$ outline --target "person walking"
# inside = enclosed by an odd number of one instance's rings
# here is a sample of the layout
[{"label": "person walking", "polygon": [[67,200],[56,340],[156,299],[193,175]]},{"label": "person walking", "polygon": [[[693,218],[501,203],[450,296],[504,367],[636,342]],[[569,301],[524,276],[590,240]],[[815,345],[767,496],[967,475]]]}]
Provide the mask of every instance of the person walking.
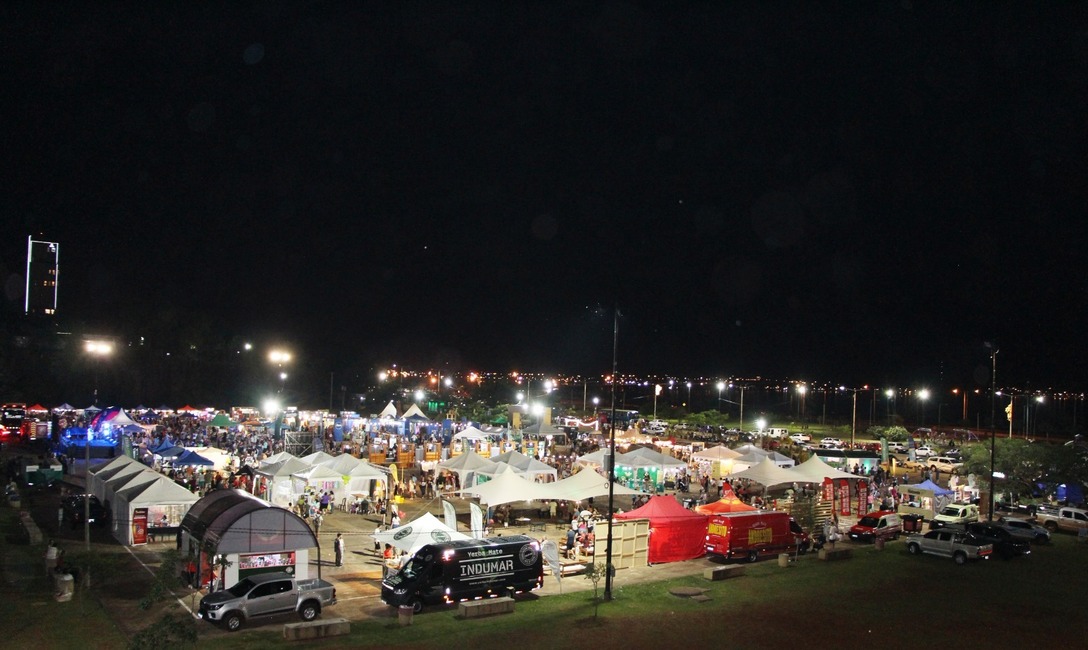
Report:
[{"label": "person walking", "polygon": [[335,564],[338,568],[343,566],[344,541],[342,534],[338,532],[334,541],[335,560]]}]

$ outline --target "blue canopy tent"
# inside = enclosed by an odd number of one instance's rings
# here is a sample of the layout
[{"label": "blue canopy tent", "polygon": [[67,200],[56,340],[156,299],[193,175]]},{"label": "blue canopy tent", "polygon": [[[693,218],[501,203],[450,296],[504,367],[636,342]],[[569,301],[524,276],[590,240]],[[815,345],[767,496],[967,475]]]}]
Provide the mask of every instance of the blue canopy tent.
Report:
[{"label": "blue canopy tent", "polygon": [[161,454],[161,452],[168,451],[178,446],[167,438],[163,438],[165,439],[156,447],[151,450],[152,452],[157,454]]},{"label": "blue canopy tent", "polygon": [[213,461],[204,457],[197,453],[187,449],[185,452],[171,461],[171,465],[175,467],[184,466],[203,466],[210,467],[214,465]]}]

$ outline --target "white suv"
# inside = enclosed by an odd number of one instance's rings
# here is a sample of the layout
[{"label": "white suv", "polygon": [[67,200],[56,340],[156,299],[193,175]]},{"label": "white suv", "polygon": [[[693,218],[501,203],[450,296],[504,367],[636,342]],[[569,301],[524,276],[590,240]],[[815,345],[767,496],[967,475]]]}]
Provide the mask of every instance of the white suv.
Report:
[{"label": "white suv", "polygon": [[932,470],[938,470],[946,473],[957,474],[962,467],[963,463],[953,458],[945,456],[929,456],[925,462]]},{"label": "white suv", "polygon": [[790,440],[797,444],[801,444],[810,442],[811,438],[808,434],[800,433],[794,433],[789,436]]},{"label": "white suv", "polygon": [[837,449],[843,447],[843,442],[839,438],[833,437],[825,437],[821,440],[820,447],[827,449]]}]

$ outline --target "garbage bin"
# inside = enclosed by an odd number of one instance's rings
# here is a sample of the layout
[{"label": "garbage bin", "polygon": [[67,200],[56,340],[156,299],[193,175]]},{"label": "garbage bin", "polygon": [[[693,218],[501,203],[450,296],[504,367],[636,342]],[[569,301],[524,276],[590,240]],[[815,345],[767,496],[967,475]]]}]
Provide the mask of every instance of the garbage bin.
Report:
[{"label": "garbage bin", "polygon": [[55,599],[59,602],[66,602],[71,600],[74,592],[74,578],[71,574],[65,573],[54,573],[55,593]]},{"label": "garbage bin", "polygon": [[918,515],[902,515],[902,527],[904,532],[920,532],[921,524],[922,517]]},{"label": "garbage bin", "polygon": [[409,604],[398,606],[398,619],[400,626],[409,626],[413,624],[414,610],[413,606]]}]

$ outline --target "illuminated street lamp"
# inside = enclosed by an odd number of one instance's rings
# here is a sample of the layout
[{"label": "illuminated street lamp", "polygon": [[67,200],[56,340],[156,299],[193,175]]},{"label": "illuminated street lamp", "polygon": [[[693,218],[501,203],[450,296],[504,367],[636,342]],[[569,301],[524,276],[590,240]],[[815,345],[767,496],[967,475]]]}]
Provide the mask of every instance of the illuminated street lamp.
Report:
[{"label": "illuminated street lamp", "polygon": [[887,405],[889,421],[889,426],[893,425],[893,416],[892,405],[894,402],[895,390],[890,388],[883,391],[887,399]]},{"label": "illuminated street lamp", "polygon": [[653,415],[655,422],[657,419],[657,398],[662,391],[663,387],[659,384],[655,384],[654,391],[654,408]]},{"label": "illuminated street lamp", "polygon": [[716,386],[718,393],[718,406],[717,410],[721,413],[721,395],[726,385],[724,381],[718,381]]},{"label": "illuminated street lamp", "polygon": [[281,395],[285,387],[285,383],[287,375],[283,370],[283,365],[291,361],[292,355],[288,352],[277,349],[272,349],[268,355],[269,361],[277,365],[281,372],[279,373],[281,381],[281,385],[279,391]]},{"label": "illuminated street lamp", "polygon": [[930,390],[922,388],[924,389],[919,390],[917,394],[919,400],[920,410],[921,410],[919,426],[924,426],[924,422],[925,402],[929,399],[930,395]]},{"label": "illuminated street lamp", "polygon": [[689,380],[687,383],[686,381],[687,393],[687,401],[686,406],[690,412],[691,390],[692,384]]},{"label": "illuminated street lamp", "polygon": [[805,400],[807,392],[807,386],[803,384],[799,384],[796,389],[800,396],[800,418],[802,422],[804,422],[805,416]]}]

